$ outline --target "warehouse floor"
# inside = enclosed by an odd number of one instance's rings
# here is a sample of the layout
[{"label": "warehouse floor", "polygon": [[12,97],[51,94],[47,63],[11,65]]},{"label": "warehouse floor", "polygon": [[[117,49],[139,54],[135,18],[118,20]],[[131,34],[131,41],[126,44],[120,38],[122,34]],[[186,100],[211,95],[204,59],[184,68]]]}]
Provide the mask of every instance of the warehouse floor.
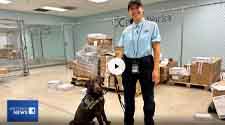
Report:
[{"label": "warehouse floor", "polygon": [[[39,122],[49,124],[51,123],[55,125],[61,124],[65,124],[70,121],[73,117],[75,110],[79,103],[81,98],[81,91],[83,88],[76,87],[72,90],[64,92],[62,91],[57,91],[52,89],[48,89],[47,82],[50,80],[62,80],[66,83],[70,83],[72,72],[63,66],[58,66],[54,67],[35,69],[31,70],[31,75],[27,77],[22,77],[10,79],[4,82],[0,82],[0,121],[6,122],[6,111],[7,107],[6,103],[7,99],[39,99]],[[159,124],[168,124],[167,121],[174,125],[176,123],[184,125],[182,122],[201,123],[207,122],[219,124],[219,123],[224,124],[224,122],[214,119],[204,118],[194,118],[195,113],[207,113],[207,108],[210,103],[211,99],[210,93],[202,89],[191,89],[183,87],[169,86],[165,85],[161,85],[155,92],[156,98],[156,122]],[[106,100],[106,104],[105,108],[108,116],[111,121],[115,124],[122,124],[123,116],[116,94],[109,93],[105,96]],[[143,119],[142,106],[142,97],[140,96],[136,98],[136,111],[135,118],[137,123],[142,123]]]}]

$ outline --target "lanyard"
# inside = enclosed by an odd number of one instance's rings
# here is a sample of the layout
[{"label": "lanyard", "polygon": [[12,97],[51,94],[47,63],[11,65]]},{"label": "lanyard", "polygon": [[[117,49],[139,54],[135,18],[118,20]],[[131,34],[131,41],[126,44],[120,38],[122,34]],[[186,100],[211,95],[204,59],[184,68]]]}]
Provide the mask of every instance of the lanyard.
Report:
[{"label": "lanyard", "polygon": [[[141,29],[139,33],[138,34],[138,38],[136,42],[137,42],[137,50],[136,48],[137,51],[135,53],[135,46],[134,35],[133,31],[134,33],[134,28],[132,31],[132,41],[134,45],[133,48],[134,55],[136,55],[137,57],[138,53],[138,46],[139,44],[138,43],[140,39],[141,33],[142,33],[143,23],[141,26]],[[138,30],[139,30],[139,29],[138,28]]]}]

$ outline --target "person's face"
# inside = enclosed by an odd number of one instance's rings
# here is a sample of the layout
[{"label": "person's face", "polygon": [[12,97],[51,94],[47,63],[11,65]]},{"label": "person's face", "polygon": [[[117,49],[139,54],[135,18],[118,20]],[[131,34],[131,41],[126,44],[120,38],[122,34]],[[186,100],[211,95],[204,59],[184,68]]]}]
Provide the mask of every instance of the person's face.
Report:
[{"label": "person's face", "polygon": [[139,20],[143,18],[144,14],[144,10],[142,6],[140,6],[133,4],[135,5],[132,5],[129,9],[129,13],[130,17],[134,20]]}]

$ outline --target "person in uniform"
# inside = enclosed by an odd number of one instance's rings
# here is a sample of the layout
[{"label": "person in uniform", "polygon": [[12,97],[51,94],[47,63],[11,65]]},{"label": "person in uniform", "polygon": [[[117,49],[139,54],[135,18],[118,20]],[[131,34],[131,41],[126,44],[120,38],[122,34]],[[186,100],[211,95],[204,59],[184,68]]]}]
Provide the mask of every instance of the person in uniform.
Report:
[{"label": "person in uniform", "polygon": [[121,37],[117,46],[123,49],[123,53],[124,53],[122,58],[125,62],[126,66],[125,70],[122,75],[124,91],[125,112],[124,117],[124,125],[134,125],[135,100],[136,84],[137,80],[141,81],[140,82],[142,93],[144,104],[143,111],[144,109],[144,119],[145,125],[154,125],[154,119],[153,119],[155,111],[154,90],[154,86],[159,84],[160,74],[159,75],[160,52],[160,44],[161,38],[158,26],[156,22],[149,21],[144,18],[144,8],[142,2],[139,0],[131,0],[128,5],[128,12],[131,18],[132,24],[125,28],[125,29],[122,33]]}]

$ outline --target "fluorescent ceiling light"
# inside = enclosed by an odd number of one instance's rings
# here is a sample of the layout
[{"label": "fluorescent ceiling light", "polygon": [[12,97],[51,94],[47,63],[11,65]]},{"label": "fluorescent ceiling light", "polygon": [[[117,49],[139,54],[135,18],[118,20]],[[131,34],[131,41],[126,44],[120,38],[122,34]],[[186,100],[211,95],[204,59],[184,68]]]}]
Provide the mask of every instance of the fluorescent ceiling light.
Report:
[{"label": "fluorescent ceiling light", "polygon": [[9,4],[13,2],[9,0],[0,0],[0,4]]},{"label": "fluorescent ceiling light", "polygon": [[42,6],[42,9],[51,10],[51,11],[55,11],[64,12],[69,10],[67,9],[61,8],[48,6],[44,6],[43,8]]},{"label": "fluorescent ceiling light", "polygon": [[108,0],[88,0],[88,1],[96,3],[104,3],[110,1]]}]

